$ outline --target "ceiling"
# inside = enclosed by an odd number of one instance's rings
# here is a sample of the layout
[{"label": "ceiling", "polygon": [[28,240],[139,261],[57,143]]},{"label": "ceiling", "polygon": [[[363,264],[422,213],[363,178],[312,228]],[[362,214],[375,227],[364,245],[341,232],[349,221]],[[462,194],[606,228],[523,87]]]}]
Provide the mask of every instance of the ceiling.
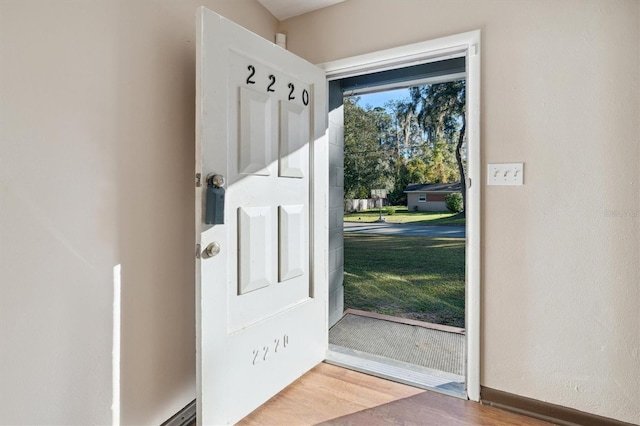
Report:
[{"label": "ceiling", "polygon": [[280,21],[296,16],[345,1],[346,0],[257,0],[274,15]]}]

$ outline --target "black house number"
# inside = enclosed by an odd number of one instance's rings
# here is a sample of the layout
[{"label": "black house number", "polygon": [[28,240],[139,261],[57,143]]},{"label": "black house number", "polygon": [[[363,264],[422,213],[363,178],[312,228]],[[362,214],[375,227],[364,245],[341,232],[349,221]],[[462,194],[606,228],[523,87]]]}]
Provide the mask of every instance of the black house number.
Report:
[{"label": "black house number", "polygon": [[248,69],[250,72],[249,76],[247,77],[246,82],[248,84],[255,84],[255,81],[251,79],[255,74],[255,69],[251,64],[250,66],[249,64]]},{"label": "black house number", "polygon": [[[256,81],[253,79],[256,73],[256,68],[252,65],[247,66],[249,73],[248,77],[246,79],[246,84],[256,84]],[[268,83],[269,83],[266,87],[266,92],[275,92],[274,86],[276,82],[276,78],[272,73],[268,77]],[[292,82],[287,85],[289,91],[287,99],[292,100],[296,99],[295,92],[295,86]],[[303,88],[301,96],[302,101],[305,106],[309,105],[309,92]]]}]

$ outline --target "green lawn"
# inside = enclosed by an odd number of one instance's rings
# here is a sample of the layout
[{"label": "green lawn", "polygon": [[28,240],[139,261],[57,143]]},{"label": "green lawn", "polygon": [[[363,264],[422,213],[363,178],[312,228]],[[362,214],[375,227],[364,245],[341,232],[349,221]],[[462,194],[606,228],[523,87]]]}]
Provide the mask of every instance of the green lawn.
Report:
[{"label": "green lawn", "polygon": [[[394,214],[387,214],[384,207],[382,213],[388,223],[409,223],[421,225],[436,225],[465,226],[465,217],[458,214],[439,212],[409,212],[406,207],[397,207]],[[344,221],[349,222],[358,222],[365,223],[374,222],[379,219],[379,209],[373,209],[352,213],[344,213]]]},{"label": "green lawn", "polygon": [[346,233],[344,237],[344,263],[345,267],[344,290],[345,309],[350,308],[441,324],[464,327],[465,289],[464,277],[465,269],[465,239],[441,239],[437,238],[370,235]]}]

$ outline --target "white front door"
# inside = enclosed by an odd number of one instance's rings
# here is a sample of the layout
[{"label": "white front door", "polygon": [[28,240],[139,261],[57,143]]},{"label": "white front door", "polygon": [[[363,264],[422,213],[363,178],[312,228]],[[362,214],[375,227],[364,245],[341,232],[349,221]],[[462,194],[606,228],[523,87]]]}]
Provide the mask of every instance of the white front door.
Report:
[{"label": "white front door", "polygon": [[[324,71],[203,7],[198,16],[196,173],[200,174],[202,185],[196,189],[196,238],[203,252],[197,261],[197,399],[199,424],[230,424],[238,421],[325,358],[327,346],[327,274],[328,221],[327,217],[328,155],[326,132],[326,83]],[[225,177],[222,189],[211,185],[213,174]]]}]

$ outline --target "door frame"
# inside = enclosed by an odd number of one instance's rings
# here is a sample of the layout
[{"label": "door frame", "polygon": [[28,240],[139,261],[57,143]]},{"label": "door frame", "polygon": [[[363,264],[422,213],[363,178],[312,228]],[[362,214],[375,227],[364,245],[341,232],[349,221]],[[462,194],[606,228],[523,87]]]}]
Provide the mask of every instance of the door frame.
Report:
[{"label": "door frame", "polygon": [[480,52],[481,34],[479,30],[459,34],[328,62],[317,65],[326,71],[327,82],[340,79],[393,69],[458,57],[466,57],[467,111],[467,183],[466,246],[465,276],[466,280],[465,326],[466,330],[466,387],[468,399],[475,401],[480,401],[480,349],[481,269],[481,168],[480,99],[481,71]]}]

